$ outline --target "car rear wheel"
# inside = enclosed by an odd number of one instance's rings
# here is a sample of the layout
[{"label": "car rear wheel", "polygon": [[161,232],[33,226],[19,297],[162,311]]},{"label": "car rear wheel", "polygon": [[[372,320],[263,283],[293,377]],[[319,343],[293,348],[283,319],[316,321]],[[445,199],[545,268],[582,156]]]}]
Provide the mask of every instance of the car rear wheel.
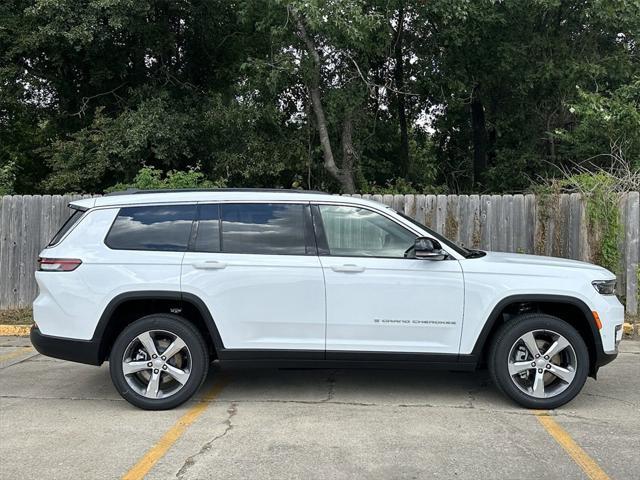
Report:
[{"label": "car rear wheel", "polygon": [[489,355],[489,368],[494,382],[502,392],[524,407],[538,409],[553,409],[565,404],[574,398],[584,386],[589,370],[589,356],[585,342],[575,328],[561,319],[545,314],[527,314],[515,318],[504,324],[495,335]]},{"label": "car rear wheel", "polygon": [[209,361],[205,342],[198,330],[184,319],[176,315],[156,314],[141,318],[125,328],[115,341],[110,356],[110,372],[114,385],[122,397],[130,403],[141,408],[151,410],[160,410],[174,408],[191,398],[202,384],[207,374]]}]

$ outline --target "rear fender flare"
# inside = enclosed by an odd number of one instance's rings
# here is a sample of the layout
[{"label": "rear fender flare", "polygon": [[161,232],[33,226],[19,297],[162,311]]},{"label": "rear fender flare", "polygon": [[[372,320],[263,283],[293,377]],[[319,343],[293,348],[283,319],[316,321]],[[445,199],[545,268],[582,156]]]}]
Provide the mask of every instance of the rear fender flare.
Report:
[{"label": "rear fender flare", "polygon": [[103,312],[93,334],[92,341],[99,345],[99,356],[101,361],[107,357],[106,346],[104,342],[104,335],[114,313],[119,306],[128,301],[133,300],[173,300],[180,304],[185,303],[189,303],[195,307],[203,318],[214,345],[216,351],[224,351],[224,345],[214,320],[204,301],[194,294],[175,291],[133,291],[123,293],[116,296],[108,303]]}]

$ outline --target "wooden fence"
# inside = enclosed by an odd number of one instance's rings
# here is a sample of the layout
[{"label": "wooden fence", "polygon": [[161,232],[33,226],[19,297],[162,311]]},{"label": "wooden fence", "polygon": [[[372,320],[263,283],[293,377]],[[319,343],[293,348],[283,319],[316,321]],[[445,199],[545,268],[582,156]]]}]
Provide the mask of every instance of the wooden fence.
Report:
[{"label": "wooden fence", "polygon": [[[419,221],[459,243],[475,248],[498,251],[547,255],[589,261],[593,261],[599,249],[597,235],[589,231],[586,219],[585,203],[579,194],[565,194],[542,199],[532,195],[364,195],[361,196],[387,204]],[[68,202],[81,196],[45,196],[0,196],[0,309],[28,306],[36,296],[37,290],[33,275],[38,254],[69,215]],[[625,300],[627,311],[634,316],[638,311],[638,287],[640,247],[640,194],[633,191],[620,199],[620,220],[623,230],[619,246],[621,260],[618,269],[619,293]]]}]

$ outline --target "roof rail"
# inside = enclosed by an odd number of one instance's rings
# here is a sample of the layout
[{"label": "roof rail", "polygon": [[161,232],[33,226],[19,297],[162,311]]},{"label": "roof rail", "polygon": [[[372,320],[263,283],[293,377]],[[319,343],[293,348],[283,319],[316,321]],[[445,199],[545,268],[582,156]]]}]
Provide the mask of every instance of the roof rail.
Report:
[{"label": "roof rail", "polygon": [[137,194],[165,193],[188,192],[257,192],[280,193],[298,193],[302,194],[306,193],[330,195],[329,193],[320,191],[289,189],[261,188],[196,188],[174,189],[137,189],[132,188],[124,190],[108,193],[103,196],[113,196]]}]

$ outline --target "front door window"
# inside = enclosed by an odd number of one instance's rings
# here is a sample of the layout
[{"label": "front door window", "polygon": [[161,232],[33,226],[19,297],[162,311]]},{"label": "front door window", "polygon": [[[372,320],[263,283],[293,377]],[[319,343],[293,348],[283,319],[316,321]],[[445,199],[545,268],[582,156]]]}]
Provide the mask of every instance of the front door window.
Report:
[{"label": "front door window", "polygon": [[385,216],[367,209],[347,206],[327,205],[320,205],[319,207],[324,227],[329,254],[333,256],[403,258],[405,253],[414,243],[416,235]]}]

